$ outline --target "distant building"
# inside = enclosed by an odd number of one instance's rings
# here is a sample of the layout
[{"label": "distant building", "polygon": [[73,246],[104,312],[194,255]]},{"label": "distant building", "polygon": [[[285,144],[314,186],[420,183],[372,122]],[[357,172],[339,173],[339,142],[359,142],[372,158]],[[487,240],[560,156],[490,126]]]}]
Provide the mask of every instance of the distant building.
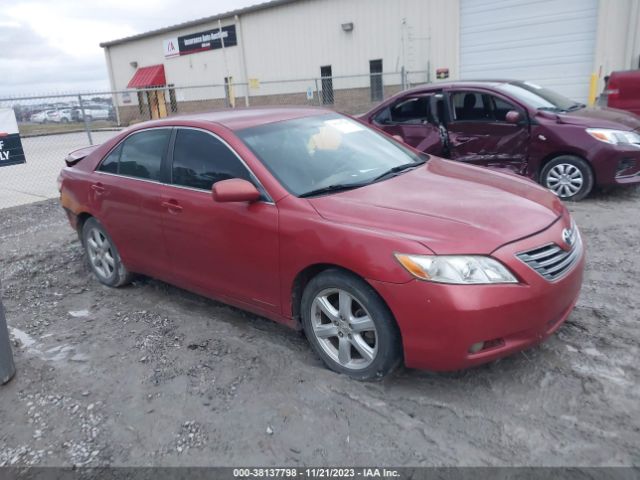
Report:
[{"label": "distant building", "polygon": [[[307,97],[310,103],[339,105],[344,111],[359,112],[405,85],[447,79],[475,79],[498,78],[526,79],[558,91],[577,100],[586,101],[591,75],[596,73],[602,89],[602,78],[612,70],[640,68],[640,0],[275,0],[246,8],[103,43],[112,90],[145,89],[137,92],[120,94],[116,97],[121,122],[125,123],[145,109],[151,117],[161,117],[180,107],[180,111],[209,106],[303,103]],[[183,86],[209,86],[188,89]]]}]

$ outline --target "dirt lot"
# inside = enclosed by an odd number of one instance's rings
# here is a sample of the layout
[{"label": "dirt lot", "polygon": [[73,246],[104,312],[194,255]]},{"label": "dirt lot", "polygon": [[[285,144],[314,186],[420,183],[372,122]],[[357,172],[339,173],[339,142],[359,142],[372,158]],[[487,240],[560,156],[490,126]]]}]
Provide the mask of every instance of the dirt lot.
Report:
[{"label": "dirt lot", "polygon": [[597,196],[571,207],[586,239],[589,257],[584,288],[577,307],[559,333],[538,348],[480,368],[448,375],[404,370],[381,383],[358,383],[325,370],[299,333],[153,280],[142,280],[118,291],[101,286],[84,267],[80,245],[54,200],[0,211],[0,272],[9,322],[16,340],[15,357],[19,373],[9,385],[0,388],[0,465],[319,465],[324,464],[397,465],[640,465],[640,304],[638,293],[640,282],[640,189]]}]

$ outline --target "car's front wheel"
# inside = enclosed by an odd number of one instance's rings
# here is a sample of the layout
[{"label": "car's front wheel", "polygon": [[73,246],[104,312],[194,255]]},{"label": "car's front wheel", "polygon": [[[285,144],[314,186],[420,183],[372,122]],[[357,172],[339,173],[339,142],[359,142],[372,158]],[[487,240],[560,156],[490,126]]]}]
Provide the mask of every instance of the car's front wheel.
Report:
[{"label": "car's front wheel", "polygon": [[331,269],[325,271],[313,278],[305,288],[301,304],[302,322],[305,333],[314,349],[330,369],[359,380],[381,379],[392,371],[400,362],[402,357],[400,332],[393,316],[386,305],[372,287],[356,276],[343,271]]},{"label": "car's front wheel", "polygon": [[578,157],[570,155],[562,155],[548,162],[544,167],[541,173],[541,184],[550,190],[563,200],[579,201],[586,197],[592,190],[594,182],[593,174],[589,165],[582,159]]},{"label": "car's front wheel", "polygon": [[84,224],[82,230],[82,235],[83,245],[85,249],[87,260],[91,269],[100,282],[111,287],[119,287],[130,283],[132,276],[125,267],[121,259],[118,251],[111,238],[101,224],[94,218],[89,218]]}]

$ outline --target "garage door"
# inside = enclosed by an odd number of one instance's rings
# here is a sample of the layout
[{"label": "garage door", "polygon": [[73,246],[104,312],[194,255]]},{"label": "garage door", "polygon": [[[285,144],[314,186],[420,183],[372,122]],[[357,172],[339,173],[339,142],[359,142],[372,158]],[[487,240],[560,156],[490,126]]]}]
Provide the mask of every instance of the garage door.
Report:
[{"label": "garage door", "polygon": [[501,78],[527,80],[555,90],[575,100],[586,102],[588,96],[589,80],[593,68],[597,21],[598,0],[461,0],[461,33],[460,70],[462,79],[476,79]]}]

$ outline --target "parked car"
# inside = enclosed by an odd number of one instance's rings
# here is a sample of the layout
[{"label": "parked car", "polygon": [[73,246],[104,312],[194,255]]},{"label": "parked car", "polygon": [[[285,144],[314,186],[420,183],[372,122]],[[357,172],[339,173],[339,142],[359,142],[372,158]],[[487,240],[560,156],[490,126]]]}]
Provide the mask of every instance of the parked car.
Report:
[{"label": "parked car", "polygon": [[607,83],[598,103],[603,106],[624,110],[640,116],[640,69],[634,70],[612,72],[608,78]]},{"label": "parked car", "polygon": [[55,122],[59,121],[59,115],[57,110],[53,109],[44,110],[31,115],[30,121],[36,123],[42,123]]},{"label": "parked car", "polygon": [[[84,112],[87,121],[100,120],[107,120],[113,118],[113,109],[109,105],[95,104],[88,104],[83,106]],[[82,110],[81,108],[74,108],[72,112],[72,117],[73,121],[83,121]]]},{"label": "parked car", "polygon": [[362,116],[362,120],[400,138],[408,144],[420,150],[470,164],[508,170],[535,180],[565,200],[579,200],[587,196],[595,185],[602,186],[640,184],[640,118],[624,112],[602,108],[588,108],[557,93],[529,82],[513,81],[484,81],[480,82],[458,82],[431,84],[399,93]]},{"label": "parked car", "polygon": [[572,310],[581,288],[585,254],[580,234],[563,202],[545,189],[524,178],[424,155],[357,121],[329,111],[308,108],[264,109],[208,113],[142,123],[123,131],[103,145],[72,152],[60,176],[61,203],[82,240],[90,267],[100,282],[115,287],[129,283],[133,272],[148,275],[303,330],[313,347],[329,368],[362,380],[383,377],[403,360],[408,367],[436,370],[454,370],[484,363],[537,344],[557,330]]},{"label": "parked car", "polygon": [[70,108],[66,108],[58,110],[58,122],[63,123],[68,123],[72,121],[73,121],[72,110],[74,109]]}]

